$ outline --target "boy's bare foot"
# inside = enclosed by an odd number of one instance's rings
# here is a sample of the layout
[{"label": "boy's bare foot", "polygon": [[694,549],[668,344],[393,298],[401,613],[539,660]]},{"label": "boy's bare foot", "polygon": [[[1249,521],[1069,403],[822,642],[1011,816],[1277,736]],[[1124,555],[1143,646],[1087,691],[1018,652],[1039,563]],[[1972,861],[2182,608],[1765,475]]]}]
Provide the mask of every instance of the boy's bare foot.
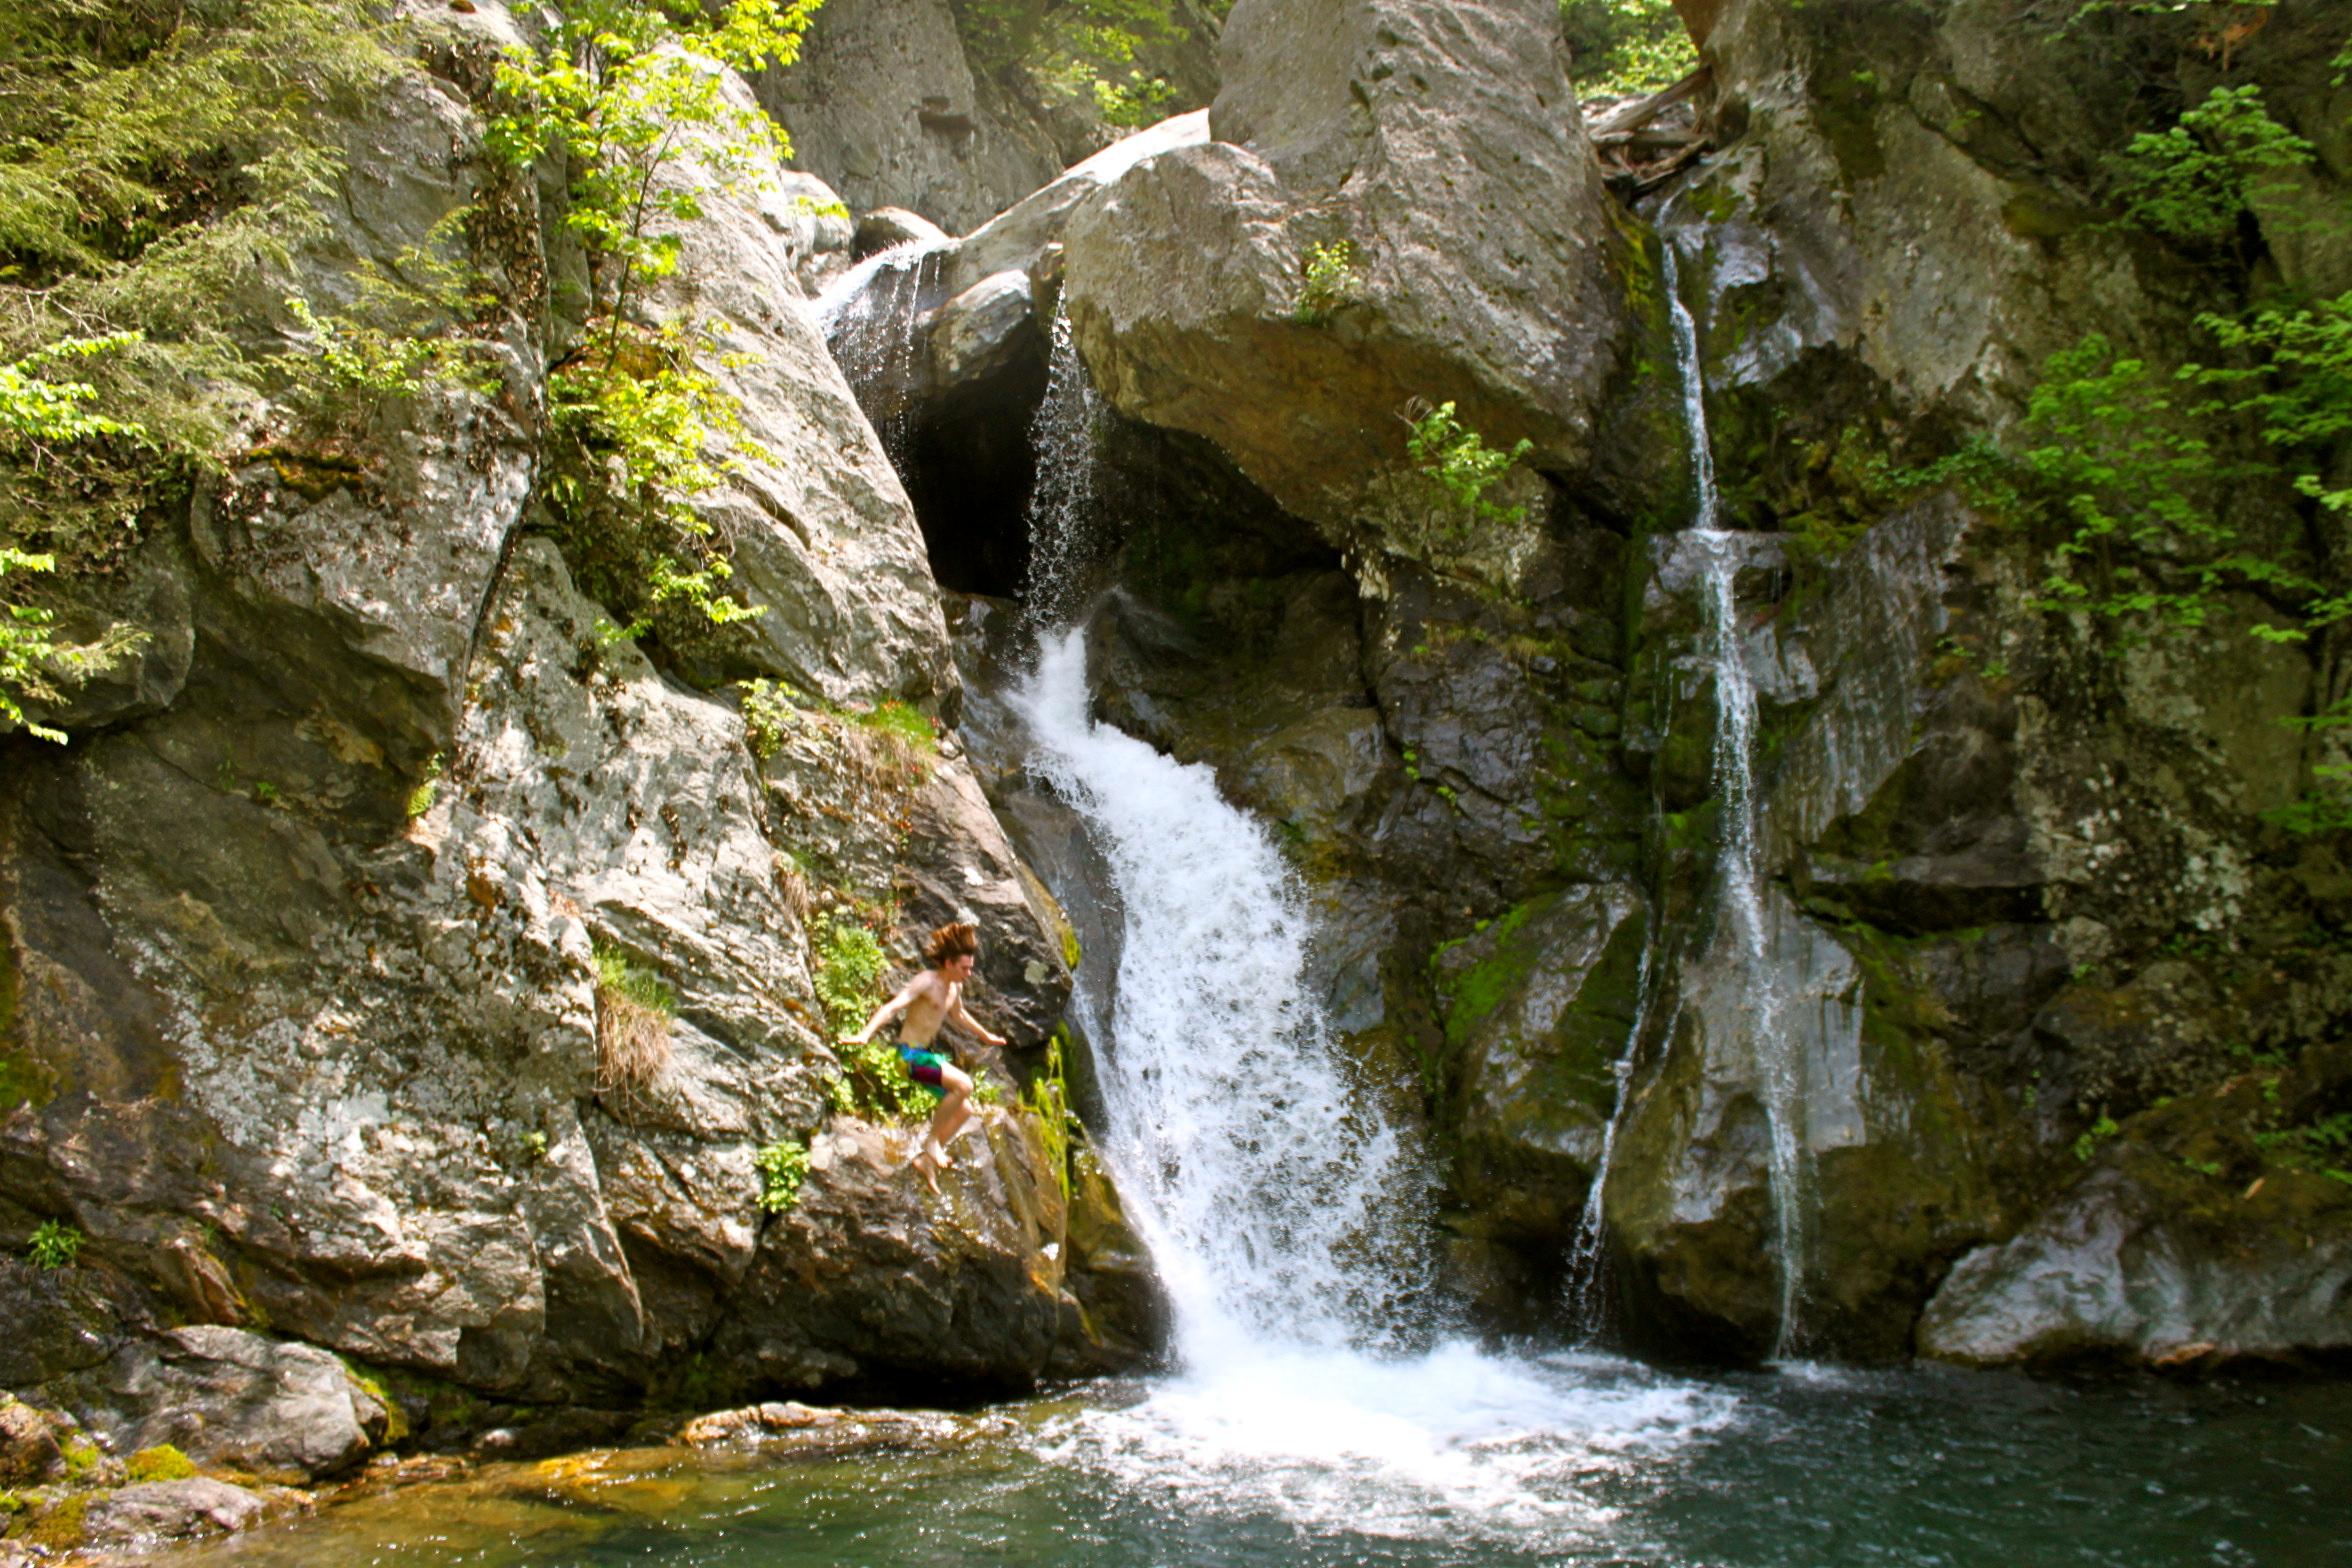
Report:
[{"label": "boy's bare foot", "polygon": [[932,1161],[928,1146],[910,1161],[910,1165],[921,1174],[930,1192],[937,1196],[939,1190],[937,1183],[937,1168]]},{"label": "boy's bare foot", "polygon": [[940,1168],[952,1168],[956,1163],[947,1153],[943,1145],[935,1139],[928,1143],[924,1152],[925,1157],[936,1164]]}]

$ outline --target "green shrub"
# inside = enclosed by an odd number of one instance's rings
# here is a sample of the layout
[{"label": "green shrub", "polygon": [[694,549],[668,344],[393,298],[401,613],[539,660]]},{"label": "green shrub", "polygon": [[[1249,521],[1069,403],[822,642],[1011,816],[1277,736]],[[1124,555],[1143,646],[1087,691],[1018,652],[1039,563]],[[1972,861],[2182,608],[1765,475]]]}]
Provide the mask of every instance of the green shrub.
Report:
[{"label": "green shrub", "polygon": [[1482,435],[1458,421],[1453,400],[1432,407],[1420,402],[1408,407],[1408,452],[1416,469],[1431,483],[1440,505],[1452,518],[1437,530],[1441,537],[1465,539],[1481,525],[1516,525],[1524,521],[1524,506],[1502,506],[1488,499],[1487,492],[1533,449],[1531,440],[1522,439],[1507,451],[1487,447]]},{"label": "green shrub", "polygon": [[1139,53],[1152,47],[1182,42],[1190,34],[1177,20],[1173,0],[949,0],[968,60],[980,72],[1025,86],[1051,107],[1088,103],[1111,125],[1130,128],[1148,124],[1179,109],[1175,87],[1162,75],[1138,64]]},{"label": "green shrub", "polygon": [[45,1221],[35,1229],[28,1243],[26,1256],[35,1266],[44,1270],[54,1270],[72,1265],[76,1260],[85,1240],[83,1233],[71,1224],[52,1219]]},{"label": "green shrub", "polygon": [[189,467],[214,461],[234,414],[271,375],[238,341],[218,302],[287,261],[296,243],[318,231],[342,169],[336,112],[350,108],[400,67],[391,31],[373,0],[10,0],[0,18],[0,362],[99,338],[119,345],[88,370],[100,404],[143,441],[108,433],[50,453],[0,452],[0,541],[69,558],[113,558],[137,536],[131,524],[158,491],[184,484]]},{"label": "green shrub", "polygon": [[782,1213],[793,1207],[808,1170],[809,1152],[805,1139],[784,1138],[763,1148],[754,1156],[760,1180],[759,1207],[768,1214]]},{"label": "green shrub", "polygon": [[429,813],[437,802],[444,763],[442,754],[437,752],[429,758],[419,782],[410,792],[405,805],[407,818],[415,820]]},{"label": "green shrub", "polygon": [[1581,97],[1602,97],[1651,92],[1674,83],[1699,65],[1695,49],[1670,0],[1560,0],[1560,18],[1571,54],[1573,79]]},{"label": "green shrub", "polygon": [[[717,380],[711,344],[689,321],[647,329],[630,314],[646,284],[675,273],[681,254],[680,224],[700,216],[707,194],[764,186],[791,149],[785,132],[762,110],[731,105],[709,61],[751,72],[791,65],[821,0],[733,0],[717,10],[635,4],[628,0],[572,0],[538,51],[511,49],[495,75],[501,107],[488,128],[491,150],[518,169],[560,153],[571,178],[562,222],[589,251],[593,342],[550,377],[551,422],[560,443],[548,496],[577,575],[623,617],[610,634],[642,637],[672,604],[692,614],[664,625],[671,636],[697,636],[697,624],[728,626],[761,613],[729,594],[726,550],[694,503],[760,450],[744,433],[740,407]],[[672,166],[691,156],[700,166],[694,181],[667,178]]]},{"label": "green shrub", "polygon": [[2215,86],[2201,103],[2183,113],[2175,126],[2134,136],[2115,166],[2116,193],[2123,207],[2123,222],[2194,248],[2221,250],[2237,240],[2241,217],[2268,191],[2292,189],[2281,177],[2311,164],[2317,149],[2270,117],[2257,86]]},{"label": "green shrub", "polygon": [[1307,325],[1324,325],[1340,307],[1361,298],[1361,279],[1358,269],[1358,256],[1352,242],[1344,239],[1336,242],[1314,244],[1303,262],[1303,281],[1293,318]]}]

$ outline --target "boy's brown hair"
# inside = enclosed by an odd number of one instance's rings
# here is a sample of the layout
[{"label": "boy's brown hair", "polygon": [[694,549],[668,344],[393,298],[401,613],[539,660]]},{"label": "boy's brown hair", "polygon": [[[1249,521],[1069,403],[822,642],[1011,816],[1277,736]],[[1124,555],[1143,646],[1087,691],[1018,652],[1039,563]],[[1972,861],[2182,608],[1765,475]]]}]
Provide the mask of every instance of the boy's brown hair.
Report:
[{"label": "boy's brown hair", "polygon": [[976,958],[979,946],[976,926],[968,922],[951,922],[934,928],[925,940],[923,954],[927,965],[936,969],[957,956],[970,956]]}]

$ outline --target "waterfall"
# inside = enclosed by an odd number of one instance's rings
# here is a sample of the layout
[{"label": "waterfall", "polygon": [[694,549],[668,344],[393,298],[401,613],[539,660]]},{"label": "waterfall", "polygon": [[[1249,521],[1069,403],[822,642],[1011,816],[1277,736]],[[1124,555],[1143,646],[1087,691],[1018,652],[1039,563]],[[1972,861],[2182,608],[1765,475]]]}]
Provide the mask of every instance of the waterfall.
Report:
[{"label": "waterfall", "polygon": [[1188,1510],[1271,1508],[1303,1528],[1442,1540],[1526,1541],[1529,1531],[1582,1530],[1608,1517],[1583,1492],[1594,1475],[1721,1428],[1737,1402],[1601,1358],[1495,1353],[1448,1335],[1426,1306],[1432,1262],[1431,1173],[1332,1032],[1314,981],[1310,906],[1268,832],[1225,801],[1209,766],[1181,763],[1090,716],[1084,580],[1101,520],[1091,463],[1102,416],[1063,321],[1055,321],[1048,396],[1037,414],[1028,621],[1038,638],[1034,662],[1009,695],[1025,766],[1083,820],[1106,884],[1072,892],[1118,923],[1117,960],[1080,965],[1070,1013],[1093,1048],[1103,1114],[1089,1131],[1170,1291],[1178,1369],[1125,1399],[1041,1427],[1049,1458],[1182,1498]]},{"label": "waterfall", "polygon": [[1654,976],[1664,971],[1655,962],[1656,930],[1645,931],[1636,984],[1636,1004],[1624,1047],[1611,1069],[1615,1096],[1603,1133],[1603,1139],[1569,1255],[1564,1294],[1571,1318],[1587,1342],[1599,1337],[1605,1314],[1605,1192],[1620,1127],[1631,1099],[1632,1077],[1654,1000]]},{"label": "waterfall", "polygon": [[1030,554],[1022,594],[1031,625],[1048,630],[1065,626],[1076,619],[1084,593],[1084,574],[1094,546],[1094,448],[1100,422],[1100,399],[1085,372],[1066,313],[1058,305],[1050,329],[1050,354],[1047,387],[1030,427],[1036,474],[1027,509]]},{"label": "waterfall", "polygon": [[1126,922],[1102,1079],[1105,1153],[1169,1283],[1182,1352],[1188,1364],[1211,1363],[1267,1339],[1320,1348],[1400,1342],[1399,1318],[1413,1291],[1402,1235],[1421,1218],[1420,1178],[1395,1135],[1355,1090],[1353,1069],[1335,1053],[1307,976],[1311,926],[1278,849],[1258,825],[1225,803],[1207,766],[1179,764],[1140,741],[1088,719],[1083,630],[1046,637],[1034,675],[1015,700],[1032,734],[1031,767],[1082,813],[1111,869]]},{"label": "waterfall", "polygon": [[1663,272],[1692,453],[1696,499],[1694,520],[1684,536],[1698,555],[1702,571],[1716,714],[1711,763],[1721,823],[1715,927],[1709,959],[1741,977],[1743,1026],[1768,1126],[1767,1175],[1780,1277],[1778,1355],[1788,1355],[1797,1343],[1806,1255],[1802,1075],[1799,1032],[1790,1025],[1788,987],[1774,951],[1764,905],[1754,757],[1758,710],[1756,690],[1738,622],[1734,579],[1745,554],[1738,536],[1721,529],[1695,321],[1680,295],[1674,244],[1662,244]]},{"label": "waterfall", "polygon": [[894,463],[904,467],[913,393],[917,380],[917,328],[926,292],[937,287],[942,256],[955,242],[935,239],[905,242],[869,256],[829,285],[814,304],[827,342]]}]

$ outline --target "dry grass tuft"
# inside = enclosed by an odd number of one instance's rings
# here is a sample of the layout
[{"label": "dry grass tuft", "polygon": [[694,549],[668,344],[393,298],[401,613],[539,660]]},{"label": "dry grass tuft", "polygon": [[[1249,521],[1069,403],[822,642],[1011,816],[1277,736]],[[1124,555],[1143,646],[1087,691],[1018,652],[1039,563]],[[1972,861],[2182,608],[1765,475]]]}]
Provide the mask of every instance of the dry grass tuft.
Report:
[{"label": "dry grass tuft", "polygon": [[676,996],[657,977],[632,967],[619,950],[601,945],[596,950],[598,977],[596,989],[598,1063],[596,1086],[599,1094],[630,1102],[648,1092],[667,1071],[672,1057],[671,1028],[676,1010]]}]

